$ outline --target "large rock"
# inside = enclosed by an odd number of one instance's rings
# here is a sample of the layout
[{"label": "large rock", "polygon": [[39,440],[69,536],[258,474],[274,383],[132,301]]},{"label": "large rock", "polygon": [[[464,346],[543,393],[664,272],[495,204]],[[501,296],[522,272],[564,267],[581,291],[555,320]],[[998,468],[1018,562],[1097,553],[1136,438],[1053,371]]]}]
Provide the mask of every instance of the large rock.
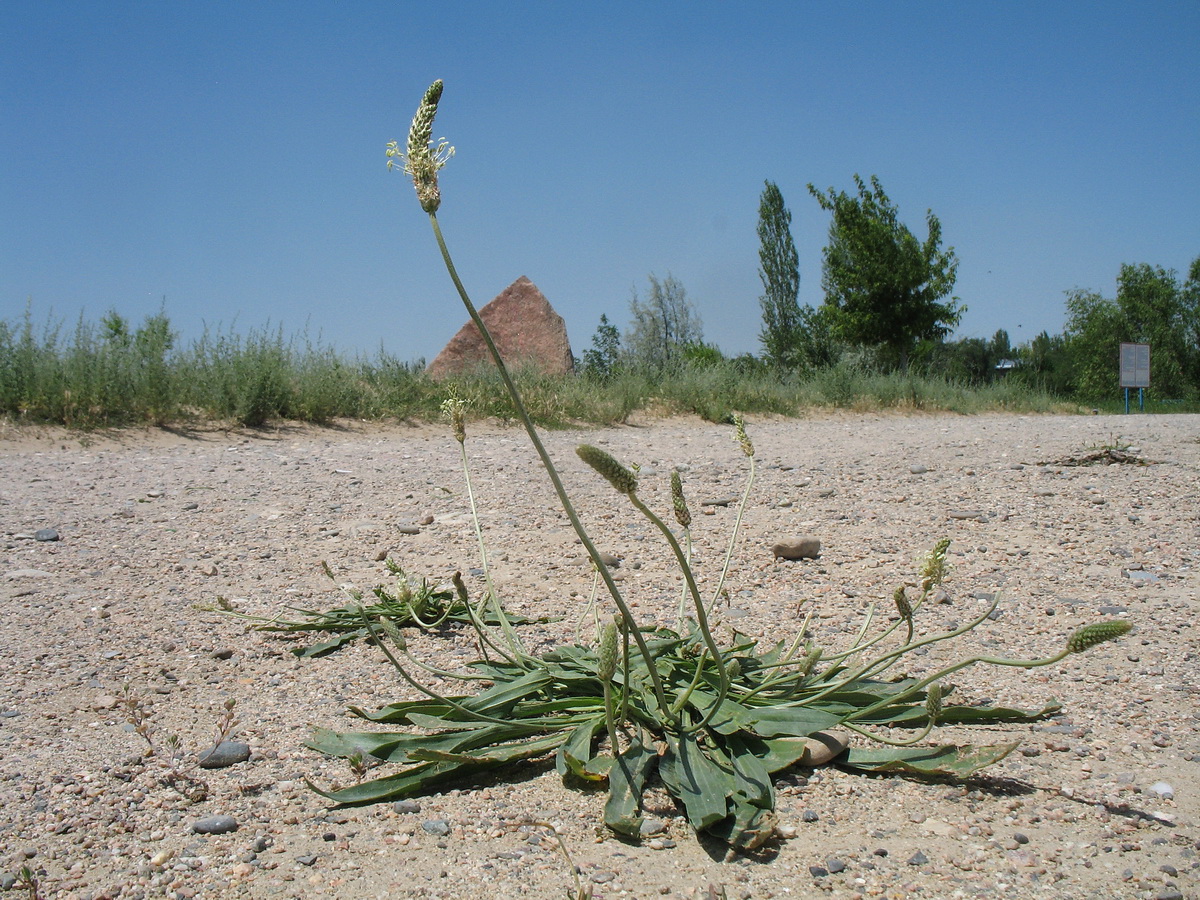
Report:
[{"label": "large rock", "polygon": [[[573,370],[573,358],[564,320],[556,313],[540,290],[523,275],[479,312],[506,365],[512,369],[532,368],[547,374],[564,374]],[[492,365],[490,355],[479,331],[473,322],[467,322],[428,367],[428,373],[434,377],[445,377]]]}]

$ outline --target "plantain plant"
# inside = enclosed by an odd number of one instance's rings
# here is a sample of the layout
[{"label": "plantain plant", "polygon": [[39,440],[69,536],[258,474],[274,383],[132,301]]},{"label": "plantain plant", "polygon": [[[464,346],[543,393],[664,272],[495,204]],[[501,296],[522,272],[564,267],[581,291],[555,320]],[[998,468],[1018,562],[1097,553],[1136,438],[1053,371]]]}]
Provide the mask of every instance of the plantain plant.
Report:
[{"label": "plantain plant", "polygon": [[[1059,653],[1036,660],[972,655],[923,677],[896,677],[892,671],[912,652],[960,637],[984,623],[999,601],[959,628],[920,637],[913,623],[928,597],[946,578],[948,540],[937,544],[923,563],[916,595],[901,586],[893,596],[896,615],[878,623],[873,608],[847,648],[818,647],[803,626],[792,640],[767,645],[733,631],[718,641],[719,601],[753,474],[754,448],[741,419],[734,416],[734,435],[751,469],[717,588],[710,598],[701,595],[691,561],[691,518],[679,472],[672,473],[671,510],[679,534],[639,497],[638,471],[594,446],[579,446],[577,455],[659,531],[684,580],[677,627],[640,628],[584,526],[485,325],[459,279],[438,222],[439,172],[454,152],[445,140],[430,140],[443,83],[428,88],[415,115],[404,152],[394,141],[388,148],[389,164],[410,174],[451,280],[481,335],[558,498],[611,601],[611,616],[597,626],[593,641],[578,640],[534,656],[526,652],[488,577],[484,598],[472,603],[460,578],[454,587],[466,609],[490,612],[468,616],[484,656],[460,673],[438,670],[413,655],[395,621],[363,609],[353,611],[418,698],[371,710],[351,708],[361,719],[406,730],[339,732],[316,728],[307,745],[332,756],[396,764],[393,773],[336,790],[313,789],[341,804],[387,800],[486,777],[519,761],[551,757],[566,783],[605,785],[604,824],[623,838],[638,839],[647,787],[659,783],[682,808],[694,829],[744,851],[759,847],[775,833],[773,775],[792,766],[814,764],[818,750],[834,744],[836,765],[856,771],[963,777],[1001,760],[1018,745],[931,744],[926,740],[937,726],[1026,722],[1057,712],[1055,702],[1033,711],[955,700],[946,677],[976,664],[1028,668],[1051,665],[1128,632],[1130,623],[1117,620],[1089,624],[1072,633]],[[422,671],[461,682],[463,693],[439,693],[421,682]],[[466,460],[462,407],[451,404],[453,429]],[[831,728],[850,735],[847,747]]]}]

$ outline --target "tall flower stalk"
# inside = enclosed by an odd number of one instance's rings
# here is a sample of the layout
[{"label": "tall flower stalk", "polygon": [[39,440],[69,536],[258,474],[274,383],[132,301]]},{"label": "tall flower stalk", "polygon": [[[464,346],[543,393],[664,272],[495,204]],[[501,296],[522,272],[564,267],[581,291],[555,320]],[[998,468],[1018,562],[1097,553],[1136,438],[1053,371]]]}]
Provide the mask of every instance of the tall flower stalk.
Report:
[{"label": "tall flower stalk", "polygon": [[437,174],[454,152],[444,140],[431,144],[432,127],[443,88],[442,80],[437,80],[426,91],[411,124],[405,157],[400,154],[394,142],[388,148],[388,156],[403,159],[403,171],[411,176],[422,209],[428,214],[433,232],[446,269],[469,316],[481,335],[520,420],[548,476],[572,527],[595,566],[647,665],[647,670],[661,709],[666,711],[670,708],[650,649],[616,583],[578,515],[555,466],[540,437],[518,389],[486,325],[479,314],[458,274],[437,218],[441,200]]}]

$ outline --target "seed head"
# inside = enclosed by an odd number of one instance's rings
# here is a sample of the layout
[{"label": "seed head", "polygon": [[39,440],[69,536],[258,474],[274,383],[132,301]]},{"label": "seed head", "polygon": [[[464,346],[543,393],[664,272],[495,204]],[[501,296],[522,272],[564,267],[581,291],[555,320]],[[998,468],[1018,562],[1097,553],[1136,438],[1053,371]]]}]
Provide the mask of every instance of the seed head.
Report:
[{"label": "seed head", "polygon": [[926,711],[931,724],[936,722],[942,711],[943,706],[942,702],[943,694],[943,690],[940,682],[934,682],[928,686],[926,693]]},{"label": "seed head", "polygon": [[799,664],[799,674],[802,678],[810,674],[813,668],[821,658],[823,652],[821,648],[813,645],[810,640],[806,646],[804,656]]},{"label": "seed head", "polygon": [[432,127],[443,88],[443,81],[437,80],[426,91],[411,124],[405,152],[401,152],[398,143],[394,141],[388,144],[387,152],[389,169],[395,167],[397,158],[404,172],[412,177],[422,209],[428,213],[435,213],[440,205],[440,195],[437,173],[455,152],[445,139],[439,139],[436,145],[432,144]]},{"label": "seed head", "polygon": [[1101,643],[1116,639],[1127,633],[1133,627],[1130,622],[1123,620],[1113,620],[1089,624],[1078,629],[1068,638],[1067,647],[1071,653],[1081,653]]},{"label": "seed head", "polygon": [[618,652],[618,631],[616,619],[609,619],[602,627],[600,639],[598,673],[601,680],[607,682],[611,681],[616,671]]},{"label": "seed head", "polygon": [[735,429],[735,438],[741,447],[744,454],[748,459],[754,457],[754,446],[746,432],[744,418],[739,414],[734,414],[732,419]]},{"label": "seed head", "polygon": [[377,620],[380,627],[398,648],[398,649],[405,653],[407,649],[407,644],[406,640],[400,631],[392,621],[388,617],[380,615]]},{"label": "seed head", "polygon": [[638,483],[636,475],[606,452],[594,446],[585,444],[576,448],[577,455],[586,463],[605,478],[619,492],[626,495],[636,494]]},{"label": "seed head", "polygon": [[456,396],[452,396],[441,403],[441,411],[450,421],[455,439],[462,445],[465,441],[465,413],[466,401]]},{"label": "seed head", "polygon": [[947,574],[946,553],[951,542],[950,539],[942,539],[928,555],[925,560],[921,571],[922,579],[922,591],[927,592],[944,581]]},{"label": "seed head", "polygon": [[683,492],[681,475],[678,470],[672,470],[671,477],[671,493],[675,518],[680,525],[685,528],[689,527],[692,521],[691,514],[686,502]]}]

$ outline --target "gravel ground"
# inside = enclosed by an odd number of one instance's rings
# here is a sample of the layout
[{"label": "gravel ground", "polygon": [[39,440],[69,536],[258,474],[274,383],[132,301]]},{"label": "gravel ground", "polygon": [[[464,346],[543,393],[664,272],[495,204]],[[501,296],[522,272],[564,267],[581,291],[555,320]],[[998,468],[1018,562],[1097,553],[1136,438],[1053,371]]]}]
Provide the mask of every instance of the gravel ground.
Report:
[{"label": "gravel ground", "polygon": [[[302,746],[310,725],[359,730],[346,706],[373,707],[412,696],[370,646],[355,644],[323,659],[296,659],[289,643],[208,608],[222,596],[247,613],[273,616],[287,605],[326,609],[345,601],[320,567],[363,589],[390,582],[383,556],[437,582],[479,566],[453,439],[445,428],[348,424],[328,429],[80,434],[11,428],[0,432],[0,873],[6,887],[24,864],[38,873],[44,898],[239,897],[563,897],[572,880],[556,843],[529,820],[553,823],[596,897],[706,897],[716,884],[732,898],[808,897],[1179,898],[1200,896],[1200,755],[1196,637],[1200,416],[836,416],[751,422],[760,474],[731,570],[725,622],[752,636],[789,637],[810,611],[819,643],[844,646],[873,602],[890,612],[890,595],[940,537],[951,537],[951,577],[941,602],[921,609],[918,625],[933,632],[968,619],[1001,591],[999,613],[953,652],[1049,656],[1079,624],[1119,616],[1136,624],[1127,637],[1045,670],[967,670],[956,681],[966,695],[1031,708],[1057,698],[1064,714],[1030,726],[938,731],[936,737],[989,743],[1020,739],[1021,750],[966,785],[856,776],[831,768],[790,772],[779,784],[780,839],[760,857],[730,857],[698,841],[662,794],[648,808],[662,831],[637,847],[598,831],[603,795],[567,790],[546,765],[528,765],[510,779],[394,804],[335,810],[304,784],[351,784],[349,767]],[[583,440],[643,466],[643,498],[667,510],[669,469],[682,465],[693,508],[741,494],[746,466],[728,427],[674,418],[611,429],[551,432],[544,435],[601,549],[622,558],[617,574],[646,621],[671,622],[679,583],[654,535],[570,451]],[[565,619],[523,629],[529,645],[541,649],[569,638],[590,585],[589,568],[520,431],[486,423],[468,428],[473,475],[498,586],[512,610]],[[713,585],[737,506],[710,505],[696,515],[698,567]],[[241,720],[231,737],[250,745],[250,759],[222,769],[197,769],[196,754],[210,746],[228,698]],[[174,787],[127,720],[125,685],[142,703],[159,747],[176,734],[182,749]],[[470,643],[453,635],[415,638],[417,651],[450,666],[470,660]],[[775,561],[773,542],[803,533],[822,540],[820,559]],[[1099,447],[1117,443],[1149,464],[1070,465]],[[194,825],[223,815],[237,830],[198,835]],[[933,652],[912,662],[914,673],[940,662]],[[184,796],[202,780],[207,799]]]}]

